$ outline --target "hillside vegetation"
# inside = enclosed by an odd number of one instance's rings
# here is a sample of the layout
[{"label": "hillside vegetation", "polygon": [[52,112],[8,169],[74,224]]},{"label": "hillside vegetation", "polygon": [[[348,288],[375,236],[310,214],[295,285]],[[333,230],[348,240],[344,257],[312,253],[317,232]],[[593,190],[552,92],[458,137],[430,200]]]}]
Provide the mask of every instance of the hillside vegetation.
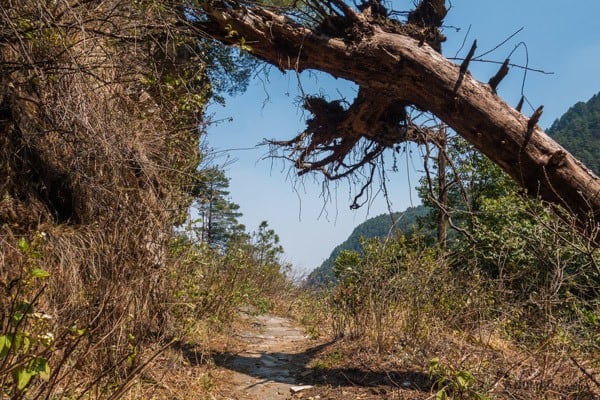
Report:
[{"label": "hillside vegetation", "polygon": [[[430,235],[423,235],[423,231],[396,231],[386,240],[379,240],[390,232],[390,216],[378,216],[358,226],[349,239],[334,250],[332,257],[311,275],[312,282],[333,276],[335,285],[323,295],[332,328],[328,333],[340,339],[341,343],[319,360],[332,364],[332,371],[342,366],[346,368],[383,363],[382,372],[421,368],[429,373],[431,389],[436,398],[477,399],[526,399],[533,398],[562,399],[599,398],[600,350],[600,253],[596,244],[577,233],[576,222],[565,213],[533,198],[527,198],[506,175],[462,139],[449,135],[446,152],[452,164],[445,167],[448,183],[445,210],[450,225],[446,249],[437,245]],[[419,214],[420,225],[427,231],[435,231],[440,211],[435,205],[438,198],[439,157],[431,156],[427,175],[418,189],[424,206],[410,210]],[[588,137],[586,148],[593,160],[600,159],[596,138]],[[585,106],[591,119],[600,109],[600,104],[593,100]],[[323,325],[305,317],[313,332],[323,332]],[[573,108],[558,121],[569,121]],[[571,129],[570,137],[579,138],[579,131]],[[334,353],[337,362],[327,361]],[[581,124],[587,124],[587,119],[579,118]],[[579,148],[571,148],[577,157]],[[398,396],[406,395],[398,389]]]},{"label": "hillside vegetation", "polygon": [[[211,329],[221,329],[234,318],[237,307],[257,304],[266,309],[271,303],[269,295],[287,285],[277,257],[281,252],[276,234],[264,223],[252,234],[235,222],[235,208],[226,198],[226,180],[202,163],[205,157],[199,146],[208,100],[244,89],[252,61],[208,42],[187,25],[190,16],[168,1],[137,2],[105,1],[68,2],[62,0],[50,3],[26,1],[0,3],[0,309],[0,399],[122,398],[137,383],[156,379],[157,358],[175,354],[171,361],[177,363],[178,345],[188,341],[204,339]],[[203,207],[212,203],[210,223],[203,225],[189,222],[189,206]],[[142,389],[137,398],[147,398]]]},{"label": "hillside vegetation", "polygon": [[398,212],[390,214],[383,214],[369,219],[358,225],[344,242],[334,248],[330,255],[321,265],[311,272],[307,278],[307,283],[312,286],[316,286],[327,285],[335,282],[334,270],[333,269],[335,261],[339,255],[344,250],[361,251],[361,239],[393,237],[400,233],[409,236],[415,231],[419,229],[419,219],[425,216],[429,212],[424,206],[417,206],[415,207],[410,207],[403,212]]},{"label": "hillside vegetation", "polygon": [[568,111],[555,121],[546,132],[577,157],[598,176],[600,173],[600,92],[586,102],[579,102],[572,106]]},{"label": "hillside vegetation", "polygon": [[[600,93],[585,102],[579,102],[573,106],[552,124],[547,133],[555,139],[598,175],[600,171]],[[335,281],[334,270],[334,262],[343,250],[361,251],[361,239],[380,238],[396,234],[398,231],[409,237],[417,227],[423,228],[424,216],[430,212],[425,206],[409,207],[403,212],[384,214],[371,218],[357,226],[346,240],[334,248],[329,257],[318,267],[310,273],[307,279],[309,285],[317,285],[329,284]],[[390,229],[392,219],[396,222],[395,229]],[[429,231],[433,229],[433,224],[427,224]]]}]

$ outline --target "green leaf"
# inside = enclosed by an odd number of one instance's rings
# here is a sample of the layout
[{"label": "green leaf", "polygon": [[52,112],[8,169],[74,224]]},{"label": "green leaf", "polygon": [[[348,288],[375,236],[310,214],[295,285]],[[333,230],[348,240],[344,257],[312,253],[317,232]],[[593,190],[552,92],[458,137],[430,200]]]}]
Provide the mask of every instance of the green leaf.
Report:
[{"label": "green leaf", "polygon": [[31,345],[31,341],[28,335],[20,332],[17,332],[14,337],[13,342],[13,346],[15,351],[20,351],[26,354],[29,350]]},{"label": "green leaf", "polygon": [[32,258],[38,259],[42,257],[42,253],[38,251],[32,250],[31,252],[30,250],[29,256]]},{"label": "green leaf", "polygon": [[0,358],[5,358],[10,350],[12,343],[11,338],[5,335],[1,335],[0,338]]},{"label": "green leaf", "polygon": [[447,400],[448,398],[445,389],[442,389],[436,393],[436,395],[435,399],[438,400]]},{"label": "green leaf", "polygon": [[474,381],[474,377],[473,376],[470,372],[466,371],[459,371],[456,375],[457,381],[458,383],[460,388],[466,388]]},{"label": "green leaf", "polygon": [[134,346],[132,351],[127,358],[126,363],[127,366],[130,367],[133,365],[138,355],[138,348]]},{"label": "green leaf", "polygon": [[50,274],[46,271],[42,269],[38,268],[33,268],[30,272],[31,277],[36,278],[45,278],[50,276]]},{"label": "green leaf", "polygon": [[18,247],[20,251],[24,253],[28,252],[30,248],[29,245],[29,244],[26,239],[22,237],[18,242]]},{"label": "green leaf", "polygon": [[36,357],[32,362],[28,370],[38,375],[43,381],[48,381],[50,377],[50,368],[47,359],[40,357]]},{"label": "green leaf", "polygon": [[429,373],[432,374],[436,371],[439,365],[439,359],[440,358],[436,357],[432,359],[431,359],[429,363]]},{"label": "green leaf", "polygon": [[26,388],[29,383],[31,379],[35,374],[28,370],[29,369],[23,366],[17,369],[16,372],[17,390],[22,391]]},{"label": "green leaf", "polygon": [[76,324],[74,325],[73,325],[69,328],[69,332],[74,335],[79,336],[84,335],[82,334],[86,333],[86,328],[78,328]]},{"label": "green leaf", "polygon": [[14,326],[17,326],[24,317],[25,315],[26,314],[20,311],[16,311],[12,314],[11,319],[11,321]]},{"label": "green leaf", "polygon": [[34,310],[32,306],[26,301],[22,301],[16,306],[11,316],[11,321],[14,326],[17,326],[26,316],[28,314],[32,313]]}]

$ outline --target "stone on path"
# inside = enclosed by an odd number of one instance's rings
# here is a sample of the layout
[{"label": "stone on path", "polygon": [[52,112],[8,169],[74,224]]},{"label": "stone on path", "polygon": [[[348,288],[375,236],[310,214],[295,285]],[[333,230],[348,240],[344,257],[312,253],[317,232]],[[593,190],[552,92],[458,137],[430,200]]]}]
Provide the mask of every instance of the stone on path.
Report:
[{"label": "stone on path", "polygon": [[294,386],[290,387],[290,392],[293,394],[297,393],[301,391],[309,389],[313,387],[312,385],[302,385],[298,386]]},{"label": "stone on path", "polygon": [[250,331],[238,332],[237,336],[246,344],[246,348],[243,352],[233,355],[222,365],[230,370],[228,379],[232,384],[236,400],[280,400],[291,399],[294,394],[312,387],[307,385],[302,385],[298,378],[305,376],[305,364],[309,360],[304,352],[311,344],[310,340],[304,333],[302,329],[288,319],[269,315],[251,316]]}]

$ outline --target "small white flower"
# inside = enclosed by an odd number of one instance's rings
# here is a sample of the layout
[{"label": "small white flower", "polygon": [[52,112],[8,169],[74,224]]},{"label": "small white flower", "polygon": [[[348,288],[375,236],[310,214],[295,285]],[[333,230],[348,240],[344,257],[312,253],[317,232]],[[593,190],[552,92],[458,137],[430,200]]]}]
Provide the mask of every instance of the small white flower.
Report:
[{"label": "small white flower", "polygon": [[54,340],[54,336],[52,332],[47,332],[39,337],[39,339],[47,343],[49,343],[53,341]]},{"label": "small white flower", "polygon": [[50,315],[45,313],[38,312],[34,312],[32,315],[34,318],[39,319],[43,319],[50,320],[54,318]]}]

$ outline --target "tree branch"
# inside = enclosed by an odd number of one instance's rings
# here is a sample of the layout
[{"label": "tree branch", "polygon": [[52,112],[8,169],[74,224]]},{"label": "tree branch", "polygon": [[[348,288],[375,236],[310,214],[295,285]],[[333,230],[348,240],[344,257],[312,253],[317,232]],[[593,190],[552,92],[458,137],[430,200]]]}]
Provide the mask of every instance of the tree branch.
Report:
[{"label": "tree branch", "polygon": [[[238,44],[239,39],[231,37],[226,27],[232,28],[249,44],[254,55],[284,70],[296,70],[317,69],[354,82],[371,93],[397,101],[401,101],[432,112],[497,164],[531,194],[571,210],[578,216],[581,224],[600,225],[600,180],[566,151],[558,166],[548,167],[554,153],[565,150],[545,134],[539,126],[533,125],[526,150],[522,152],[529,119],[498,98],[490,87],[465,74],[460,86],[454,91],[455,85],[460,76],[459,67],[442,56],[433,48],[409,34],[410,30],[390,32],[371,22],[371,34],[361,37],[358,31],[352,40],[319,33],[294,22],[290,18],[259,8],[226,7],[222,1],[201,2],[208,15],[208,21],[198,22],[198,28],[210,34],[216,39],[229,44]],[[348,132],[341,130],[337,133],[343,138]]]}]

